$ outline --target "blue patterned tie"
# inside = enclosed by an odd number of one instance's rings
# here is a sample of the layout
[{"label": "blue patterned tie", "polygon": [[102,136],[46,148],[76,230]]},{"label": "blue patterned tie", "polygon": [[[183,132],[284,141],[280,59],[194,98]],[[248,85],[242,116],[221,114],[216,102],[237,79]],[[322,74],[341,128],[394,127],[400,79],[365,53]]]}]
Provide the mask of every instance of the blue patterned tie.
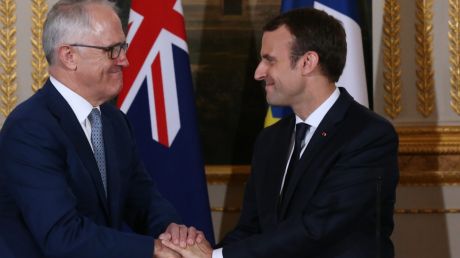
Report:
[{"label": "blue patterned tie", "polygon": [[107,186],[106,169],[105,154],[103,136],[103,132],[101,116],[99,109],[93,108],[91,112],[88,117],[91,124],[91,141],[93,148],[94,154],[101,177],[104,189],[106,195],[107,197]]}]

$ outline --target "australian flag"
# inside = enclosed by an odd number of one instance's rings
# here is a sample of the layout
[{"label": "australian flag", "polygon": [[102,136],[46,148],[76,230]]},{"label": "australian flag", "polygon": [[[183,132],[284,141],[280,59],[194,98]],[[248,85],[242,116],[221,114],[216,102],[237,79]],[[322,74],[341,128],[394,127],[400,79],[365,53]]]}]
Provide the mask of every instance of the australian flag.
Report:
[{"label": "australian flag", "polygon": [[154,1],[132,0],[128,26],[127,40],[129,44],[127,55],[130,65],[124,71],[124,86],[118,98],[117,103],[121,110],[126,113],[132,125],[143,162],[158,186],[161,193],[175,206],[186,225],[195,227],[203,231],[210,242],[214,242],[208,196],[196,120],[194,96],[181,0],[168,0]]}]

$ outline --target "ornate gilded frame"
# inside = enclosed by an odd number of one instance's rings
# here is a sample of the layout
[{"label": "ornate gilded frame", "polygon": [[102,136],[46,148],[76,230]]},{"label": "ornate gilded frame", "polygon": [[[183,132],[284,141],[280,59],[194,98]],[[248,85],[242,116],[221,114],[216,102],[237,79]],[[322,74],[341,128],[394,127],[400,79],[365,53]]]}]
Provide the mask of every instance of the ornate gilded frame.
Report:
[{"label": "ornate gilded frame", "polygon": [[[400,185],[460,185],[460,171],[455,169],[456,161],[460,161],[460,127],[454,126],[433,126],[418,127],[396,127],[399,137],[399,154],[401,171],[400,178]],[[250,165],[211,165],[206,167],[206,172],[208,183],[215,184],[244,183],[247,179],[250,172]],[[425,169],[414,169],[410,163],[415,162],[419,162],[420,158],[428,162],[433,161],[438,162],[437,169],[432,166]]]}]

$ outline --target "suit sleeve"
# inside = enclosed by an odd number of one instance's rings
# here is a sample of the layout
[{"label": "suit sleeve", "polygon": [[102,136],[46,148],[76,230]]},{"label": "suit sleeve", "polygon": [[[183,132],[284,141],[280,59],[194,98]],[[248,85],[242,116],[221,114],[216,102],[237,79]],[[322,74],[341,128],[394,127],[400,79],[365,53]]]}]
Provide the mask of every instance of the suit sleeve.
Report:
[{"label": "suit sleeve", "polygon": [[[262,194],[257,192],[253,177],[258,177],[258,162],[264,157],[259,157],[255,164],[252,177],[247,186],[241,217],[235,231],[231,232],[229,236],[224,243],[223,254],[225,258],[290,257],[315,257],[332,246],[337,240],[342,239],[360,225],[360,219],[376,211],[376,201],[379,193],[377,189],[381,183],[381,197],[387,206],[382,208],[384,216],[392,222],[392,214],[395,197],[394,193],[398,178],[397,157],[397,136],[391,125],[384,123],[374,125],[344,146],[337,146],[338,150],[336,154],[331,154],[330,158],[335,160],[330,162],[331,166],[326,172],[313,197],[306,205],[298,216],[291,216],[272,230],[260,233],[259,229],[257,209],[257,198],[263,198]],[[375,224],[366,226],[375,229]],[[257,181],[264,181],[260,177]]]},{"label": "suit sleeve", "polygon": [[11,121],[4,126],[0,140],[0,162],[8,184],[8,192],[18,207],[18,211],[35,241],[46,257],[87,258],[116,258],[151,257],[153,252],[153,237],[121,232],[96,224],[90,219],[77,212],[77,202],[66,180],[67,174],[66,149],[63,142],[55,132],[59,132],[58,124],[46,125],[40,122],[23,119]]}]

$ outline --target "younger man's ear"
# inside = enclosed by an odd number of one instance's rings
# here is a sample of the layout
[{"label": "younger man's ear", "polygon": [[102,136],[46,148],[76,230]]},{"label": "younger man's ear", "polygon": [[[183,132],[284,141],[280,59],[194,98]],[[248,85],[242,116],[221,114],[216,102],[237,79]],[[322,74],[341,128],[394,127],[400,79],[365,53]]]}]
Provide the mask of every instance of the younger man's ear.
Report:
[{"label": "younger man's ear", "polygon": [[319,59],[319,57],[317,53],[313,51],[307,51],[301,58],[301,64],[302,74],[306,75],[307,74],[311,73],[318,65]]}]

